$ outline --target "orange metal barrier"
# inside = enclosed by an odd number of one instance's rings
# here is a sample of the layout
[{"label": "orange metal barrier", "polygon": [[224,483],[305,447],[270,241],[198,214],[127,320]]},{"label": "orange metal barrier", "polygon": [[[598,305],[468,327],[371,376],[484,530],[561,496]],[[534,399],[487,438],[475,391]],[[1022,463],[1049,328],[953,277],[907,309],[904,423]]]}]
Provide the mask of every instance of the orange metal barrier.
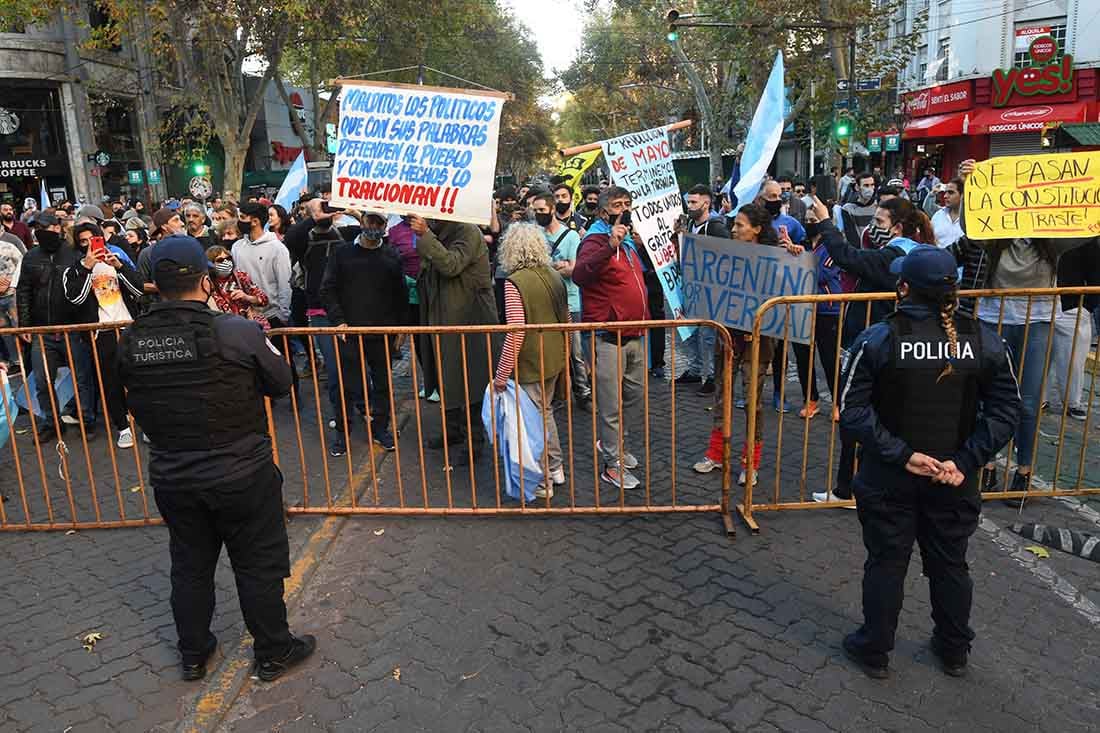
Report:
[{"label": "orange metal barrier", "polygon": [[[730,351],[728,334],[717,323],[706,321],[647,321],[643,322],[502,326],[347,328],[293,328],[271,331],[270,337],[289,359],[291,338],[304,339],[313,374],[290,399],[291,427],[270,419],[279,463],[285,475],[300,478],[300,494],[287,493],[290,514],[518,515],[539,515],[720,512],[728,533],[733,534],[729,500]],[[499,341],[510,331],[539,339],[540,357],[545,355],[547,335],[564,331],[563,398],[540,405],[544,429],[558,427],[565,483],[557,486],[555,495],[528,501],[522,491],[516,500],[504,494],[500,456],[492,447],[498,435],[481,442],[484,375],[495,373]],[[715,328],[726,347],[720,423],[727,440],[720,483],[682,470],[698,455],[676,449],[685,443],[705,450],[712,422],[692,405],[686,425],[675,382],[651,379],[646,361],[650,338],[665,338],[662,330],[686,325]],[[627,489],[621,480],[614,486],[601,476],[601,456],[597,444],[605,409],[598,393],[611,396],[626,428],[614,433],[620,469],[629,467],[628,451],[638,452],[638,489]],[[592,388],[592,401],[587,413],[577,405],[569,366],[574,348],[571,333],[580,335]],[[328,405],[315,354],[324,339],[339,339],[334,348],[339,405]],[[398,434],[390,457],[377,445],[372,414],[381,411]],[[362,395],[361,414],[334,431],[324,413],[350,414],[349,394]],[[444,378],[426,386],[426,398],[438,386],[438,406],[417,396],[421,386],[435,375],[457,373],[461,379]],[[408,355],[395,375],[393,339],[408,335]],[[370,351],[384,349],[383,374],[368,378]],[[593,360],[599,341],[614,345],[614,362]],[[518,375],[518,383],[547,383],[541,358],[539,375]],[[333,438],[342,438],[348,452],[334,459],[328,455]],[[374,381],[391,386],[383,395],[370,393]],[[543,476],[550,476],[550,451],[543,451]],[[676,375],[676,351],[669,350],[671,375]],[[633,329],[644,330],[639,341],[622,334]],[[441,447],[429,447],[429,436],[442,438]],[[598,391],[596,381],[611,386]],[[489,394],[495,412],[496,393]]]},{"label": "orange metal barrier", "polygon": [[[1016,359],[1016,374],[1022,374],[1026,366],[1027,348],[1034,324],[1039,323],[1050,328],[1045,349],[1040,395],[1033,431],[1035,450],[1026,490],[984,492],[983,499],[1030,498],[1100,494],[1100,461],[1086,476],[1087,446],[1096,440],[1091,434],[1098,364],[1094,361],[1084,376],[1087,387],[1087,409],[1080,431],[1075,426],[1078,420],[1067,419],[1071,400],[1069,374],[1052,374],[1050,366],[1058,335],[1055,328],[1060,308],[1052,308],[1049,320],[1032,320],[1033,306],[1054,297],[1069,296],[1077,300],[1069,342],[1069,369],[1079,355],[1078,336],[1085,318],[1092,318],[1083,308],[1085,295],[1100,295],[1100,287],[961,291],[960,298],[975,298],[973,312],[977,314],[981,299],[999,299],[998,334],[1003,332],[1006,298],[1025,298],[1023,349]],[[774,443],[765,436],[764,447],[775,468],[767,472],[771,485],[761,502],[752,481],[747,481],[738,511],[753,532],[760,530],[753,512],[798,509],[823,509],[854,505],[854,500],[817,502],[810,500],[812,491],[832,492],[838,445],[838,426],[823,409],[818,417],[790,417],[777,419]],[[896,300],[893,293],[855,293],[843,295],[784,296],[770,299],[759,307],[754,319],[749,383],[755,384],[768,365],[760,363],[761,331],[764,320],[774,309],[785,308],[786,330],[782,343],[780,402],[785,401],[792,305],[837,302],[841,303],[835,342],[834,380],[828,386],[834,402],[841,386],[841,339],[846,312],[852,303]],[[1055,396],[1062,405],[1056,423],[1045,415],[1047,387],[1050,378],[1061,379],[1061,392]],[[1008,486],[1012,474],[1013,440],[1001,452],[996,470],[1001,487]],[[745,396],[747,412],[746,436],[749,441],[756,430],[758,393],[753,389]],[[796,457],[784,452],[784,427],[791,423],[801,431],[801,445]],[[814,357],[817,350],[818,314],[813,308],[808,352],[810,368],[816,372]],[[1063,455],[1068,444],[1078,443],[1076,473],[1063,471]],[[1043,460],[1039,450],[1041,438],[1053,439],[1057,449],[1051,460]],[[795,480],[783,476],[784,466],[798,465]],[[1047,488],[1034,487],[1037,477],[1046,477]],[[824,476],[811,476],[811,468],[824,468]],[[810,398],[808,386],[801,396],[807,403]],[[870,307],[865,322],[869,323]]]},{"label": "orange metal barrier", "polygon": [[[17,359],[23,366],[22,374],[8,377],[13,400],[0,399],[4,419],[11,428],[8,442],[12,465],[5,468],[9,479],[0,484],[0,491],[8,501],[0,501],[0,530],[57,530],[141,526],[161,523],[160,517],[151,513],[143,469],[145,457],[132,416],[127,419],[135,441],[132,448],[117,448],[115,434],[106,415],[108,396],[104,378],[115,365],[100,358],[101,351],[116,342],[125,322],[110,324],[88,324],[79,326],[0,329],[0,337],[11,337]],[[66,425],[54,390],[48,391],[52,427],[57,435],[68,428],[63,439],[40,439],[39,432],[51,426],[30,410],[24,418],[13,414],[15,396],[29,405],[33,402],[28,380],[33,356],[36,363],[46,351],[46,340],[58,343],[64,357],[57,368],[67,368],[73,379],[72,409],[67,414],[76,419],[76,425]],[[95,435],[88,435],[84,418],[93,418],[94,405],[83,404],[77,385],[77,373],[85,368],[80,357],[85,351],[91,355],[87,379],[94,379],[93,397],[104,413],[98,421]]]}]

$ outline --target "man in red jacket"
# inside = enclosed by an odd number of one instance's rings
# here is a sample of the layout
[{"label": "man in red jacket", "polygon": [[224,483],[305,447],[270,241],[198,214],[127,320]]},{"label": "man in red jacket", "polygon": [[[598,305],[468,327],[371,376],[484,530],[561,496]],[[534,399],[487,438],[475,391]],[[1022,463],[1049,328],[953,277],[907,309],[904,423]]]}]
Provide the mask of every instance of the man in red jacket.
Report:
[{"label": "man in red jacket", "polygon": [[[647,292],[644,280],[644,267],[630,228],[631,193],[623,188],[612,186],[600,193],[597,220],[593,221],[579,248],[572,279],[581,289],[582,321],[592,323],[646,320],[648,313]],[[625,489],[636,489],[641,483],[630,471],[638,466],[638,461],[627,448],[628,429],[621,426],[619,394],[621,384],[621,410],[629,415],[642,397],[647,354],[642,327],[596,331],[596,364],[590,372],[596,375],[596,406],[600,417],[598,448],[604,460],[603,480]],[[620,342],[622,373],[618,370]]]},{"label": "man in red jacket", "polygon": [[29,230],[28,226],[17,218],[13,206],[9,203],[0,204],[0,226],[7,231],[19,238],[28,250],[34,245],[34,241]]}]

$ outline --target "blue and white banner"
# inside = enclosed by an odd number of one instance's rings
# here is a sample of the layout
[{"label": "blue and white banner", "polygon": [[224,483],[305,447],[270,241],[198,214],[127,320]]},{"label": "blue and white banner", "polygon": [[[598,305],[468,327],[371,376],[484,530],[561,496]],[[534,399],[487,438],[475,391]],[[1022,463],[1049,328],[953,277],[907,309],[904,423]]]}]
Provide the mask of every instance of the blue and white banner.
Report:
[{"label": "blue and white banner", "polygon": [[288,171],[286,176],[275,199],[275,204],[282,206],[287,211],[291,211],[295,201],[300,199],[302,190],[308,186],[308,174],[303,150],[298,156]]},{"label": "blue and white banner", "polygon": [[737,201],[737,209],[756,198],[782,136],[785,104],[783,54],[779,51],[745,139],[745,145],[740,161],[740,177],[733,191]]}]

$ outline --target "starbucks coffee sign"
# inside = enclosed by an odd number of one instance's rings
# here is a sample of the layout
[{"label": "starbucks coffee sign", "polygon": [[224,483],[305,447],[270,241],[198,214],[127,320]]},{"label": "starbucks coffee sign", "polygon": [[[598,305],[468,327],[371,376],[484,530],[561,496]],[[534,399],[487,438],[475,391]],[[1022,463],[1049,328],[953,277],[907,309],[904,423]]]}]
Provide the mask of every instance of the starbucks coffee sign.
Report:
[{"label": "starbucks coffee sign", "polygon": [[20,158],[16,159],[0,159],[0,178],[40,177],[40,169],[46,168],[48,162],[44,159]]}]

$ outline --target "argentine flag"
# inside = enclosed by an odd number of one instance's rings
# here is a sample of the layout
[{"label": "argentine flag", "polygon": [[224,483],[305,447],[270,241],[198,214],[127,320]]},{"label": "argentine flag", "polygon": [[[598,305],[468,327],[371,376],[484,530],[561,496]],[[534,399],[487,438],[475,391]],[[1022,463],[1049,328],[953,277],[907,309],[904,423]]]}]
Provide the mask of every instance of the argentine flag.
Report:
[{"label": "argentine flag", "polygon": [[294,202],[300,198],[302,189],[307,186],[308,178],[303,149],[288,171],[277,195],[274,203],[280,205],[287,211],[291,210]]},{"label": "argentine flag", "polygon": [[50,207],[50,203],[44,179],[40,179],[40,211],[44,211]]},{"label": "argentine flag", "polygon": [[744,149],[740,161],[740,178],[732,191],[737,199],[737,207],[731,215],[746,203],[753,201],[761,186],[782,136],[785,104],[784,85],[784,64],[781,50],[777,56],[746,136]]}]

